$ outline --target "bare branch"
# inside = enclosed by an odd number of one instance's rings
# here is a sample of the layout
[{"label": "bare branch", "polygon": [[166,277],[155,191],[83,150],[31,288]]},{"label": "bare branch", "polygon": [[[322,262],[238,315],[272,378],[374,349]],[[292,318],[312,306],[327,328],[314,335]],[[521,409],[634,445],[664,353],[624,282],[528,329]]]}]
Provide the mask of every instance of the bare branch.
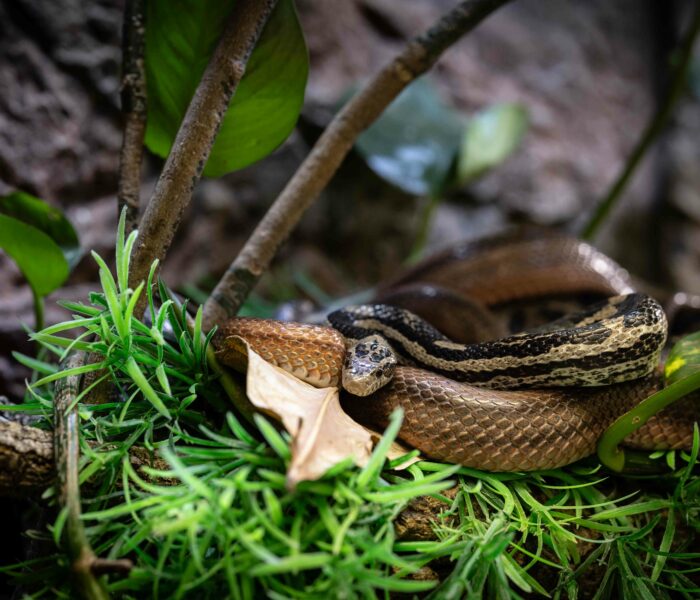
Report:
[{"label": "bare branch", "polygon": [[189,106],[141,223],[130,270],[130,286],[134,288],[147,277],[150,266],[154,259],[162,260],[165,256],[210,153],[215,138],[232,97],[244,73],[250,55],[275,5],[278,0],[238,0]]},{"label": "bare branch", "polygon": [[447,13],[426,32],[408,43],[404,50],[374,76],[345,106],[336,116],[319,139],[309,154],[255,230],[204,306],[204,322],[207,329],[227,318],[234,316],[262,273],[267,269],[280,245],[286,240],[305,212],[327,184],[351,148],[359,134],[375,121],[396,96],[411,82],[429,69],[446,49],[508,0],[466,0]]},{"label": "bare branch", "polygon": [[127,235],[138,225],[143,145],[146,127],[147,99],[144,52],[145,46],[145,17],[144,10],[146,0],[127,0],[124,17],[122,50],[123,58],[123,67],[121,95],[122,111],[125,116],[124,136],[121,150],[118,192],[118,213],[127,206],[126,227]]}]

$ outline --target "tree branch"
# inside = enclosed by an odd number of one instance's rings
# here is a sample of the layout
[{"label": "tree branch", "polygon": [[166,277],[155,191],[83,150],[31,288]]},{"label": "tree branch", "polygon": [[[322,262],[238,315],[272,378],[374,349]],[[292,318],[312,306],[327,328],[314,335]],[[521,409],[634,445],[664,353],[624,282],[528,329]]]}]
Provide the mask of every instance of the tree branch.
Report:
[{"label": "tree branch", "polygon": [[275,5],[278,0],[238,0],[225,26],[220,40],[210,60],[186,113],[162,172],[142,220],[130,270],[129,285],[134,288],[147,277],[152,261],[157,258],[162,261],[165,256],[191,197],[194,186],[200,178],[225,113],[243,75],[250,55]]},{"label": "tree branch", "polygon": [[147,98],[144,51],[145,47],[145,17],[144,10],[146,0],[127,0],[124,17],[122,49],[123,61],[123,69],[121,95],[122,111],[125,116],[124,134],[120,157],[118,193],[118,216],[126,206],[126,233],[130,233],[138,225],[143,146],[146,127],[147,105]]},{"label": "tree branch", "polygon": [[0,496],[24,497],[40,494],[53,483],[55,476],[55,466],[52,437],[50,432],[15,422],[0,422]]},{"label": "tree branch", "polygon": [[262,274],[268,267],[279,247],[288,237],[303,215],[327,184],[350,150],[359,134],[375,121],[398,94],[411,82],[430,68],[445,50],[508,0],[466,0],[447,13],[422,35],[409,42],[405,49],[375,75],[345,106],[336,116],[319,139],[309,154],[255,230],[216,287],[204,308],[204,321],[206,329],[235,315],[243,302]]}]

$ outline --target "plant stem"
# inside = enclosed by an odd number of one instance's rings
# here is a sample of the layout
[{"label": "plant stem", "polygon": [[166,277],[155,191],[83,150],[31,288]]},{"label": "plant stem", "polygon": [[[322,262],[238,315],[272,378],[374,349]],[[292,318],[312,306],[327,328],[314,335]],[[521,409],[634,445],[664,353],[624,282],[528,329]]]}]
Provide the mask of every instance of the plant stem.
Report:
[{"label": "plant stem", "polygon": [[127,235],[138,226],[142,158],[147,114],[147,98],[144,51],[145,47],[145,0],[127,0],[124,15],[122,48],[123,68],[121,96],[122,110],[125,116],[124,136],[120,156],[120,164],[118,190],[118,216],[122,210],[126,206],[126,229]]},{"label": "plant stem", "polygon": [[[79,479],[79,441],[80,437],[77,407],[71,407],[80,389],[81,375],[73,375],[57,381],[54,403],[54,450],[57,475],[59,505],[67,512],[66,524],[67,552],[76,588],[81,597],[90,600],[107,600],[109,596],[103,583],[91,572],[91,564],[95,557],[86,535],[81,518],[80,484]],[[66,369],[76,368],[84,364],[85,357],[81,352],[70,356],[65,365]]]},{"label": "plant stem", "polygon": [[44,327],[44,298],[38,294],[32,289],[33,307],[34,316],[35,322],[35,331],[41,331]]},{"label": "plant stem", "polygon": [[441,202],[442,196],[435,193],[429,196],[426,203],[421,212],[419,227],[413,246],[406,262],[409,264],[415,263],[421,256],[426,246],[431,226],[433,222],[435,213]]},{"label": "plant stem", "polygon": [[[278,0],[237,0],[217,46],[213,53],[186,113],[140,225],[129,277],[129,286],[133,289],[147,277],[153,260],[157,258],[162,262],[172,241],[185,209],[191,198],[193,189],[200,177],[229,104],[245,71],[248,59],[275,5]],[[137,309],[137,315],[145,306],[145,294],[142,303]]]},{"label": "plant stem", "polygon": [[699,371],[658,391],[641,402],[635,407],[617,419],[603,434],[598,442],[597,451],[600,461],[610,469],[616,471],[622,471],[625,465],[625,452],[618,446],[625,438],[645,424],[649,418],[673,402],[700,388],[700,371]]},{"label": "plant stem", "polygon": [[375,121],[399,93],[411,82],[430,68],[445,50],[508,0],[465,0],[444,15],[426,32],[408,43],[402,52],[380,70],[338,113],[316,143],[310,153],[260,222],[240,253],[219,282],[204,307],[204,329],[235,315],[259,278],[268,267],[280,245],[286,240],[303,215],[327,184],[350,150],[359,134]]},{"label": "plant stem", "polygon": [[618,201],[640,162],[666,125],[672,113],[675,106],[683,93],[687,79],[687,74],[692,58],[692,50],[700,28],[700,3],[696,3],[696,8],[688,34],[679,49],[678,62],[673,74],[671,86],[661,105],[647,126],[642,136],[633,150],[622,171],[605,196],[600,202],[591,218],[581,231],[581,238],[587,240],[592,240],[598,232],[600,227],[612,209]]}]

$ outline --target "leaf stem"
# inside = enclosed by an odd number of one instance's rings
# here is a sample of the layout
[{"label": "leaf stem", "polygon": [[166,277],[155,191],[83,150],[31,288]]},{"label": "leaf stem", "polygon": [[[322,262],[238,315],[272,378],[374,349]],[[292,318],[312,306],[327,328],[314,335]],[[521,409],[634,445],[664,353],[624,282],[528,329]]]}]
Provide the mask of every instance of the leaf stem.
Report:
[{"label": "leaf stem", "polygon": [[427,198],[426,204],[422,207],[418,231],[412,248],[407,260],[407,264],[413,264],[420,258],[427,244],[428,237],[434,218],[437,209],[441,203],[442,197],[435,192]]},{"label": "leaf stem", "polygon": [[625,451],[618,446],[625,438],[645,424],[648,419],[667,406],[690,393],[700,388],[700,371],[697,372],[658,391],[641,402],[635,407],[617,419],[603,434],[598,442],[597,451],[600,461],[610,469],[618,472],[622,471],[625,465]]},{"label": "leaf stem", "polygon": [[44,329],[44,300],[42,296],[37,293],[34,289],[32,289],[33,307],[34,316],[35,324],[35,331],[40,331]]},{"label": "leaf stem", "polygon": [[695,41],[700,30],[700,3],[696,3],[696,8],[688,34],[679,49],[678,63],[673,73],[671,86],[666,96],[649,123],[627,161],[622,171],[605,196],[597,206],[591,218],[581,231],[581,237],[585,240],[591,240],[595,237],[606,218],[621,196],[640,162],[663,130],[684,90],[687,79],[687,74],[692,58],[692,51]]},{"label": "leaf stem", "polygon": [[464,0],[445,14],[426,32],[409,42],[399,54],[372,77],[368,82],[336,115],[314,146],[309,154],[270,208],[214,290],[204,307],[204,325],[205,331],[229,317],[235,316],[259,278],[269,266],[279,247],[289,236],[303,215],[327,184],[351,149],[357,137],[379,117],[386,108],[411,82],[431,68],[443,52],[497,9],[506,4],[509,0]]}]

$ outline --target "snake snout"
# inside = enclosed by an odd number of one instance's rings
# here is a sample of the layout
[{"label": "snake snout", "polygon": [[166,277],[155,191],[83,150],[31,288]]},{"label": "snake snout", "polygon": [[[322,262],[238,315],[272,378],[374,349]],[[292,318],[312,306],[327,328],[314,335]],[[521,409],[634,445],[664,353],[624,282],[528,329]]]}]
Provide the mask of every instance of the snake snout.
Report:
[{"label": "snake snout", "polygon": [[342,384],[344,389],[352,394],[359,396],[368,396],[385,385],[392,379],[398,361],[394,351],[385,339],[377,335],[370,335],[354,343],[348,348],[342,376]]}]

